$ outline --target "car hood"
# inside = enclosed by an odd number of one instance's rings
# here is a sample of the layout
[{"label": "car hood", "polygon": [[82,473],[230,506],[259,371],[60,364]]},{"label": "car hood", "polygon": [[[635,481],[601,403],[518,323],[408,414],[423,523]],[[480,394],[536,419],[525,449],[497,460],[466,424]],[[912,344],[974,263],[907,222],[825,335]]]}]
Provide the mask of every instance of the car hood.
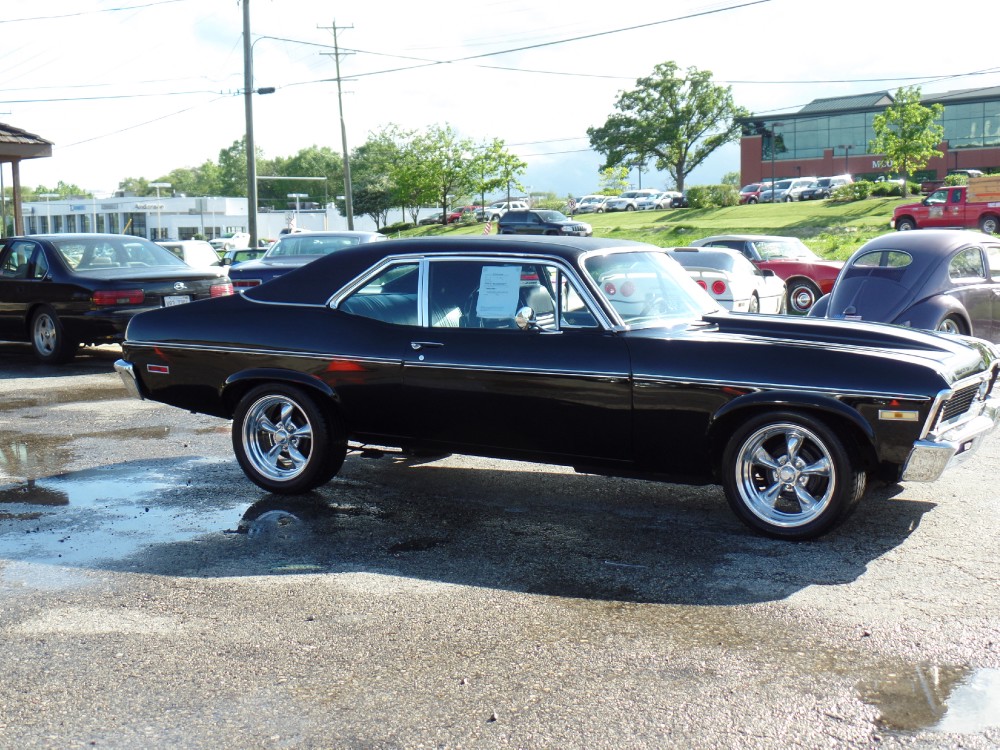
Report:
[{"label": "car hood", "polygon": [[[638,378],[646,372],[669,376],[675,367],[683,367],[685,372],[676,374],[688,381],[718,382],[720,372],[733,372],[733,362],[739,362],[740,382],[751,385],[800,387],[818,382],[833,383],[838,390],[883,393],[889,381],[897,394],[938,389],[981,371],[1000,356],[997,348],[985,341],[875,323],[839,321],[783,315],[738,315],[722,313],[708,315],[687,329],[651,328],[628,332]],[[663,341],[668,341],[679,350],[664,358]],[[775,368],[775,361],[787,362],[789,367]]]},{"label": "car hood", "polygon": [[844,265],[844,261],[837,261],[820,259],[800,258],[774,258],[762,262],[772,266],[777,266],[789,264],[804,265],[825,268],[838,272]]}]

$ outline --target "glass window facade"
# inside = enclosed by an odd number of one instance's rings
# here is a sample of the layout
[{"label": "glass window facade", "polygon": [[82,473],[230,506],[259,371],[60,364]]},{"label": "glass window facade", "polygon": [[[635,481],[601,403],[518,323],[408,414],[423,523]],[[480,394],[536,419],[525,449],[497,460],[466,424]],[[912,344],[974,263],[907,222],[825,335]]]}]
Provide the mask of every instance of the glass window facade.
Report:
[{"label": "glass window facade", "polygon": [[[744,135],[761,134],[761,160],[790,160],[822,157],[826,149],[832,149],[835,155],[844,155],[846,151],[853,155],[868,153],[868,143],[874,138],[873,121],[878,111],[795,117],[788,115],[779,118],[758,120],[744,126]],[[946,104],[940,123],[944,128],[943,140],[947,141],[950,149],[1000,147],[1000,98],[990,101]],[[773,156],[771,147],[772,141],[775,146]]]}]

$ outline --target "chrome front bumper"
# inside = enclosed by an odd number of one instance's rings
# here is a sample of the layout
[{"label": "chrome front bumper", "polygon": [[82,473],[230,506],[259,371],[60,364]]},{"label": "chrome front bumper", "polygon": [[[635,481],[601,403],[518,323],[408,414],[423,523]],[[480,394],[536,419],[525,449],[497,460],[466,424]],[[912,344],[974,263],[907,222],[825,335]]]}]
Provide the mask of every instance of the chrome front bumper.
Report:
[{"label": "chrome front bumper", "polygon": [[979,415],[936,436],[930,436],[926,439],[917,441],[904,464],[901,476],[902,481],[936,481],[947,469],[962,464],[977,451],[982,442],[995,428],[1000,417],[1000,398],[993,397],[986,401]]},{"label": "chrome front bumper", "polygon": [[114,368],[121,378],[129,395],[141,400],[145,400],[141,392],[134,370],[132,363],[119,359],[114,364]]}]

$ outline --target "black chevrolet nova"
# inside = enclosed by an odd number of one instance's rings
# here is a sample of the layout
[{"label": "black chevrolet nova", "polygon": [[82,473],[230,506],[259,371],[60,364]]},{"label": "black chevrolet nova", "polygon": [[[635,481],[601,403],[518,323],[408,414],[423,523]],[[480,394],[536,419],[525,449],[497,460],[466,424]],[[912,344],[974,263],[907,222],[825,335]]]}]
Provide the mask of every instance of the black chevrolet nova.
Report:
[{"label": "black chevrolet nova", "polygon": [[339,471],[349,443],[513,458],[572,466],[580,471],[691,483],[720,483],[737,517],[761,533],[788,539],[815,538],[839,524],[859,502],[870,479],[928,481],[971,455],[996,424],[1000,399],[993,393],[1000,365],[997,350],[983,341],[879,325],[775,316],[727,314],[657,247],[606,239],[469,237],[446,239],[396,240],[341,251],[238,296],[143,313],[130,322],[118,370],[137,396],[232,420],[233,446],[246,476],[268,491],[295,494],[323,485]]}]

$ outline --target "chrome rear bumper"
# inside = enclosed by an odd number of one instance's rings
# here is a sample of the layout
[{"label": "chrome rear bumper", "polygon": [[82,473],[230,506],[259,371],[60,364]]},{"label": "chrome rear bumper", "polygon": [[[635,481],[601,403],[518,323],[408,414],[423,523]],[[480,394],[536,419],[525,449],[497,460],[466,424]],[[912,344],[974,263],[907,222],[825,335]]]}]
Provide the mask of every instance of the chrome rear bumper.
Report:
[{"label": "chrome rear bumper", "polygon": [[114,368],[121,378],[129,395],[144,401],[144,397],[141,392],[134,370],[132,363],[119,359],[114,364]]}]

